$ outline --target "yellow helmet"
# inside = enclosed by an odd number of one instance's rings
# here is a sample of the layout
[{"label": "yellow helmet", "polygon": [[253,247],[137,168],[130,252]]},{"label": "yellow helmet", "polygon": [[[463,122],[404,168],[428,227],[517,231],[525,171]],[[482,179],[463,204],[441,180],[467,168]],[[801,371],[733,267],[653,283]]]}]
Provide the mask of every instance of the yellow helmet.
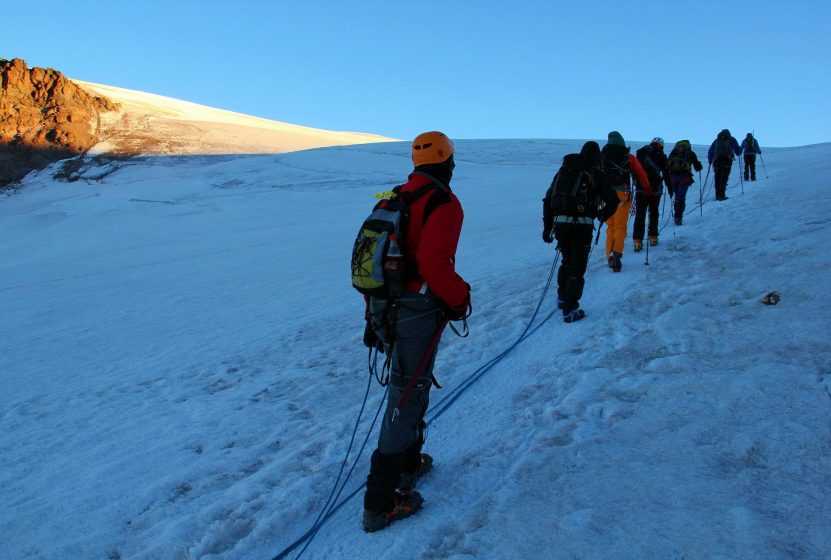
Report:
[{"label": "yellow helmet", "polygon": [[414,140],[412,144],[412,158],[413,162],[416,167],[423,165],[436,164],[446,161],[453,155],[455,150],[453,142],[444,133],[437,131],[430,131],[418,135]]}]

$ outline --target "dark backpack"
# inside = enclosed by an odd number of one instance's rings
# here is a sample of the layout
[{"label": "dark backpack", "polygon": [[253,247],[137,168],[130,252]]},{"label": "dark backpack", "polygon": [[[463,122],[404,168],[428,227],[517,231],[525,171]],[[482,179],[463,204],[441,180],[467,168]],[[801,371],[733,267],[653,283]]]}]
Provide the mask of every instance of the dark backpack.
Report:
[{"label": "dark backpack", "polygon": [[636,152],[636,156],[646,173],[651,185],[660,185],[664,175],[665,170],[656,160],[660,161],[663,159],[664,165],[667,161],[662,149],[659,149],[650,144],[640,148]]},{"label": "dark backpack", "polygon": [[629,148],[615,145],[605,145],[602,151],[602,169],[608,185],[617,190],[622,186],[630,186]]},{"label": "dark backpack", "polygon": [[733,156],[733,148],[731,142],[731,138],[729,134],[720,133],[717,138],[714,152],[715,154],[715,159],[720,160],[732,160]]},{"label": "dark backpack", "polygon": [[563,164],[553,179],[550,191],[548,203],[554,216],[589,217],[594,217],[592,179],[591,174],[584,169],[582,159],[579,154],[570,154],[564,157]]},{"label": "dark backpack", "polygon": [[691,167],[689,152],[685,147],[675,147],[671,153],[668,160],[668,166],[670,173],[679,175],[683,174],[690,173]]},{"label": "dark backpack", "polygon": [[450,201],[450,196],[446,188],[437,183],[431,182],[412,192],[402,192],[400,186],[385,194],[359,229],[353,248],[351,260],[351,274],[353,287],[364,295],[386,299],[399,297],[403,292],[405,277],[404,238],[409,221],[409,212],[411,205],[424,196],[430,196],[424,211],[423,224],[425,224],[431,213],[442,204]]}]

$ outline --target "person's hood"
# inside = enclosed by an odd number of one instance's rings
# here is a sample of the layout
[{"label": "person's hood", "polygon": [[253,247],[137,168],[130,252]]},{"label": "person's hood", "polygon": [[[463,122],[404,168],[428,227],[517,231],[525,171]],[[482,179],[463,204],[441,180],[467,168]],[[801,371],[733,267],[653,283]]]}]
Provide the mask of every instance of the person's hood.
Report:
[{"label": "person's hood", "polygon": [[593,141],[588,141],[583,146],[580,153],[585,168],[588,169],[599,166],[601,158],[601,151],[598,143]]},{"label": "person's hood", "polygon": [[608,134],[608,138],[607,145],[617,145],[622,147],[626,147],[624,138],[620,132],[616,131],[613,131]]},{"label": "person's hood", "polygon": [[584,167],[584,163],[583,159],[580,154],[572,153],[564,156],[562,166],[564,169],[575,170],[582,170]]}]

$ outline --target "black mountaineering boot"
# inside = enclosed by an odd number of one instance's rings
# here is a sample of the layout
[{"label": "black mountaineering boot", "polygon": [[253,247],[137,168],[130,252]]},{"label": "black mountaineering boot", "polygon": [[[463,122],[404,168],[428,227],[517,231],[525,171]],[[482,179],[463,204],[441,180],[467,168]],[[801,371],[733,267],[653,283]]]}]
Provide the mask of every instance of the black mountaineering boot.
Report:
[{"label": "black mountaineering boot", "polygon": [[417,481],[431,470],[433,466],[433,459],[429,454],[421,453],[420,456],[420,463],[415,471],[411,472],[402,472],[400,476],[399,486],[398,489],[405,492],[413,489]]},{"label": "black mountaineering boot", "polygon": [[423,498],[416,490],[408,492],[396,491],[394,499],[394,505],[392,510],[388,512],[375,512],[368,510],[364,510],[362,523],[364,531],[369,533],[378,531],[385,528],[395,521],[408,517],[420,510],[423,504]]},{"label": "black mountaineering boot", "polygon": [[563,319],[565,323],[572,323],[578,321],[582,319],[586,316],[585,312],[580,308],[576,308],[568,312],[564,312]]}]

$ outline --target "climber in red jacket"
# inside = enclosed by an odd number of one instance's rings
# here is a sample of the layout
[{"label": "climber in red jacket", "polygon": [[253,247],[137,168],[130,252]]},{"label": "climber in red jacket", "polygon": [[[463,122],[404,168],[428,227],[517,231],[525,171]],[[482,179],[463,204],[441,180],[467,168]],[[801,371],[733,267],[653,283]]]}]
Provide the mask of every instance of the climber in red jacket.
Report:
[{"label": "climber in red jacket", "polygon": [[394,343],[387,348],[392,354],[388,400],[377,447],[372,456],[364,501],[363,528],[368,532],[376,531],[421,509],[423,498],[414,488],[415,479],[431,468],[433,458],[422,452],[429,393],[433,379],[432,371],[442,330],[447,321],[467,318],[470,304],[470,287],[455,271],[455,254],[463,223],[463,210],[450,185],[454,167],[454,144],[442,132],[428,132],[417,136],[412,145],[412,158],[415,168],[407,183],[397,190],[410,201],[408,223],[403,231],[404,291],[398,302],[394,325],[389,325],[388,300],[372,297],[368,299],[368,327],[365,341],[369,347],[386,337],[385,329],[394,329]]}]

